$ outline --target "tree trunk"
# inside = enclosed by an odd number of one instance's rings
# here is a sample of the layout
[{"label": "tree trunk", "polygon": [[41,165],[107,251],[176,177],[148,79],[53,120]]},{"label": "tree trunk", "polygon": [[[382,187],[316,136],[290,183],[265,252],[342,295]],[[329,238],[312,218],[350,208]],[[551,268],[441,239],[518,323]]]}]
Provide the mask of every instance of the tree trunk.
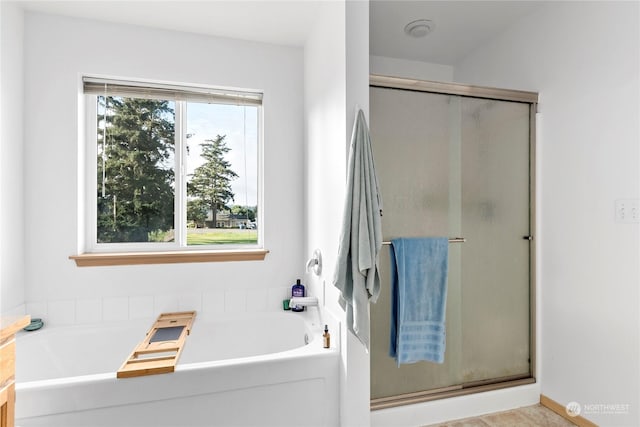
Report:
[{"label": "tree trunk", "polygon": [[212,216],[213,228],[218,228],[217,225],[217,203],[216,205],[215,201],[212,201],[211,207],[212,211]]}]

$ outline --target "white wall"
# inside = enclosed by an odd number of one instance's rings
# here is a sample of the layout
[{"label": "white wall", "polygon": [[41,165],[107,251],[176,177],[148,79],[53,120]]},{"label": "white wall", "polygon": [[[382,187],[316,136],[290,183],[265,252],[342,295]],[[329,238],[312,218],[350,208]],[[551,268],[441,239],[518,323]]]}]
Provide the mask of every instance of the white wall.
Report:
[{"label": "white wall", "polygon": [[[362,109],[368,123],[369,114],[369,1],[346,1],[346,31],[346,107],[347,127],[345,135],[346,144],[344,153],[347,157],[356,116],[356,108]],[[344,426],[363,426],[370,425],[370,357],[364,346],[352,333],[347,333],[345,328],[345,338],[347,350],[346,358],[347,374],[345,385],[341,388],[344,417],[342,421]]]},{"label": "white wall", "polygon": [[371,74],[406,78],[411,79],[426,80],[444,82],[449,82],[453,81],[454,70],[453,66],[394,58],[370,55],[370,70]]},{"label": "white wall", "polygon": [[[25,246],[25,268],[27,311],[56,323],[66,323],[148,317],[165,310],[194,308],[205,314],[226,311],[278,310],[291,285],[303,273],[302,181],[303,95],[303,53],[301,48],[286,47],[38,14],[27,13],[25,24],[25,109],[28,113],[25,129]],[[265,153],[264,188],[265,246],[270,252],[262,262],[200,263],[163,265],[79,268],[67,257],[77,252],[78,219],[77,142],[79,76],[88,73],[179,82],[259,89],[264,91]]]},{"label": "white wall", "polygon": [[315,248],[321,249],[323,260],[322,276],[309,275],[308,280],[309,294],[319,296],[324,307],[342,317],[342,310],[337,303],[339,292],[332,284],[334,267],[336,262],[346,178],[346,162],[345,147],[346,119],[345,102],[346,94],[345,71],[345,19],[344,2],[324,2],[319,11],[318,18],[304,48],[305,148],[304,152],[305,202],[305,254],[310,255]]},{"label": "white wall", "polygon": [[[475,52],[455,67],[456,82],[539,91],[542,122],[538,141],[540,168],[539,209],[541,213],[538,243],[541,247],[540,275],[542,346],[541,383],[542,393],[564,405],[572,401],[582,404],[582,415],[602,426],[623,426],[640,425],[639,305],[640,261],[640,233],[638,224],[623,224],[614,222],[614,200],[640,197],[640,165],[639,2],[557,2],[522,20],[501,36]],[[610,414],[595,405],[623,405],[621,414]]]},{"label": "white wall", "polygon": [[323,3],[321,12],[305,46],[305,121],[306,125],[305,152],[305,180],[306,196],[305,203],[306,253],[310,254],[313,249],[321,248],[324,263],[321,277],[309,276],[308,281],[312,293],[320,296],[324,308],[342,321],[339,337],[341,343],[340,402],[340,414],[341,426],[369,426],[369,360],[364,348],[356,338],[346,330],[345,314],[338,302],[339,293],[332,283],[337,255],[345,191],[347,158],[356,105],[368,115],[368,1],[354,2],[335,1]]},{"label": "white wall", "polygon": [[23,218],[24,214],[23,147],[23,35],[24,15],[22,10],[3,1],[0,5],[1,24],[0,47],[0,211],[0,313],[9,313],[21,307],[24,302],[24,251],[23,232],[25,224]]},{"label": "white wall", "polygon": [[345,140],[347,115],[346,110],[345,5],[343,1],[324,2],[319,10],[318,17],[304,48],[305,108],[305,208],[306,254],[310,254],[316,247],[322,251],[323,267],[320,277],[313,275],[308,276],[309,293],[320,297],[326,316],[334,315],[341,323],[340,331],[333,331],[333,337],[340,343],[341,349],[339,406],[341,425],[344,425],[350,409],[345,403],[345,390],[348,379],[348,355],[347,334],[344,322],[346,316],[338,304],[339,293],[332,283],[337,254],[345,190],[346,168]]}]

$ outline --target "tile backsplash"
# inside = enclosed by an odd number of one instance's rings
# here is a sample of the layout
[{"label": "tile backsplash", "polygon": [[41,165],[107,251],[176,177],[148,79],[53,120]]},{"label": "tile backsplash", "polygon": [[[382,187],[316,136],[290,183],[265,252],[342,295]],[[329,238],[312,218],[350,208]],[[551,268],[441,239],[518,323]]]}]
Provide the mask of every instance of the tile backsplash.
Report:
[{"label": "tile backsplash", "polygon": [[85,324],[138,319],[154,319],[161,313],[165,312],[195,310],[203,317],[230,312],[254,312],[277,311],[282,310],[282,300],[290,296],[290,287],[278,287],[265,289],[234,289],[195,293],[181,294],[120,296],[114,297],[36,301],[26,303],[23,310],[33,318],[42,318],[47,325],[62,325]]}]

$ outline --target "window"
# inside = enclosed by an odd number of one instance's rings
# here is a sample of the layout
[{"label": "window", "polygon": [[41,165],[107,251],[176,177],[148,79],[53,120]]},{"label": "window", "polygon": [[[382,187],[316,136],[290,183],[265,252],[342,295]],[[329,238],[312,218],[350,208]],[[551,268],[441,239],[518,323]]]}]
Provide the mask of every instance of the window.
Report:
[{"label": "window", "polygon": [[89,252],[99,253],[112,252],[254,249],[262,247],[262,231],[260,190],[261,116],[262,95],[261,93],[83,77],[83,86],[85,95],[87,142],[86,247]]}]

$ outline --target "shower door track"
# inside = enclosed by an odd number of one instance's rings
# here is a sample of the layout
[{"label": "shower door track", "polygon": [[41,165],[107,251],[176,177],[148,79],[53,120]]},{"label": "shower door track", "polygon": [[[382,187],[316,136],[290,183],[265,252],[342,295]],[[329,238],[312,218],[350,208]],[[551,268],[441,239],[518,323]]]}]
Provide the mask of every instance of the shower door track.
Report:
[{"label": "shower door track", "polygon": [[450,83],[411,79],[371,74],[369,87],[373,87],[452,95],[525,103],[530,105],[529,170],[529,184],[530,198],[529,202],[530,234],[524,237],[530,241],[529,280],[530,310],[530,324],[529,328],[530,340],[530,372],[527,374],[466,383],[447,387],[373,399],[370,400],[370,410],[376,410],[431,401],[476,393],[532,384],[536,382],[536,285],[536,265],[535,261],[536,247],[536,208],[535,199],[536,117],[539,94],[535,92]]},{"label": "shower door track", "polygon": [[525,385],[535,383],[535,378],[528,376],[517,376],[511,377],[495,379],[488,381],[481,381],[436,389],[374,399],[370,400],[370,408],[372,411],[400,406],[420,403],[470,394],[501,389],[505,388]]},{"label": "shower door track", "polygon": [[370,87],[375,87],[401,89],[421,92],[425,92],[490,99],[527,103],[537,105],[538,101],[538,93],[534,92],[507,89],[493,88],[453,83],[446,83],[431,81],[410,79],[378,75],[370,75]]}]

